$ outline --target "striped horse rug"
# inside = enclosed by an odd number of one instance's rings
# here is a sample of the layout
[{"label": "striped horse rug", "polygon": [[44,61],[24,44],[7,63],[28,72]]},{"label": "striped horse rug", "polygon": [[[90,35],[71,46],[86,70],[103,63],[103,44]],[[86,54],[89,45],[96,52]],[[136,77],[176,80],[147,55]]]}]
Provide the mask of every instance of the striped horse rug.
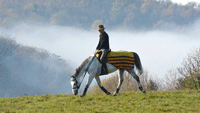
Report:
[{"label": "striped horse rug", "polygon": [[[134,68],[135,60],[133,53],[134,52],[120,51],[111,51],[107,56],[107,62],[111,64],[120,69],[130,69]],[[98,57],[99,55],[97,54],[96,56]]]}]

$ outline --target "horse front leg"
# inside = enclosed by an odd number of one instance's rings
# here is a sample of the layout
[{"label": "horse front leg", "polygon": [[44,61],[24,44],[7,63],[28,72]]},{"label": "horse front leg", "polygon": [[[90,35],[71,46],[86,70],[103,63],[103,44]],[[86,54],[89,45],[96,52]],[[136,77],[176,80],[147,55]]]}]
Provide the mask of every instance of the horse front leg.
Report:
[{"label": "horse front leg", "polygon": [[101,91],[105,91],[103,92],[106,93],[108,95],[111,93],[107,91],[101,84],[101,82],[99,76],[96,76],[95,78],[99,87],[103,90]]},{"label": "horse front leg", "polygon": [[118,75],[119,81],[118,86],[114,94],[113,95],[113,96],[117,96],[117,92],[118,93],[123,82],[124,81],[123,76],[124,70],[120,69],[118,73]]},{"label": "horse front leg", "polygon": [[83,97],[85,96],[90,85],[94,77],[95,76],[89,76],[88,80],[86,84],[86,86],[82,95],[80,96]]}]

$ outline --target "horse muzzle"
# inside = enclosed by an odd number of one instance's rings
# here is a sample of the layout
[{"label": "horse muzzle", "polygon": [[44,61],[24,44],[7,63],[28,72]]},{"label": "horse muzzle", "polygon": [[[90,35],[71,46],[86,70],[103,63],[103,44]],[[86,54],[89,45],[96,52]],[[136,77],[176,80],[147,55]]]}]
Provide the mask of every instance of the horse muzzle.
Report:
[{"label": "horse muzzle", "polygon": [[76,89],[75,92],[72,88],[72,93],[75,95],[79,94],[78,93],[78,91]]}]

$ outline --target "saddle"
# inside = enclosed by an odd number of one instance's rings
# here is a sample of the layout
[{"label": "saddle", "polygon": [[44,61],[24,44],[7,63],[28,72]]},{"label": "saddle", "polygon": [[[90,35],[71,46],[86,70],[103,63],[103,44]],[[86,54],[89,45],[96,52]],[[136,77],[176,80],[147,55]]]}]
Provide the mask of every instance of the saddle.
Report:
[{"label": "saddle", "polygon": [[110,49],[106,54],[102,61],[101,62],[100,58],[102,54],[102,51],[98,52],[96,55],[97,58],[100,63],[102,64],[101,69],[101,75],[103,75],[108,74],[108,70],[106,65],[107,61],[107,56],[111,51]]},{"label": "saddle", "polygon": [[[135,60],[133,53],[134,52],[120,51],[111,51],[107,53],[105,60],[106,62],[111,64],[117,68],[120,69],[125,69],[123,70],[130,69],[134,68]],[[105,67],[107,70],[107,66],[102,64],[101,72],[102,76],[103,74],[108,74],[108,72],[106,73],[104,70]],[[99,54],[96,54],[97,59],[100,61],[100,59],[101,53],[97,53]]]}]

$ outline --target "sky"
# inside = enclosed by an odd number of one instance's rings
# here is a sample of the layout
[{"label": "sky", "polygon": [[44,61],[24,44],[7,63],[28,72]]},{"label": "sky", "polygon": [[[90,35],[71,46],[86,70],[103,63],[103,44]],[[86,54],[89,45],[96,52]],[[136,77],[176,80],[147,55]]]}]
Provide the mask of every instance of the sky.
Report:
[{"label": "sky", "polygon": [[178,3],[179,5],[179,3],[183,5],[187,4],[189,2],[193,2],[200,3],[200,0],[170,0],[174,3]]}]

